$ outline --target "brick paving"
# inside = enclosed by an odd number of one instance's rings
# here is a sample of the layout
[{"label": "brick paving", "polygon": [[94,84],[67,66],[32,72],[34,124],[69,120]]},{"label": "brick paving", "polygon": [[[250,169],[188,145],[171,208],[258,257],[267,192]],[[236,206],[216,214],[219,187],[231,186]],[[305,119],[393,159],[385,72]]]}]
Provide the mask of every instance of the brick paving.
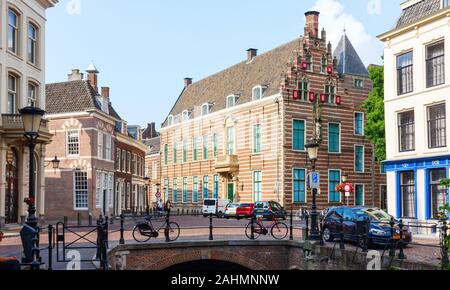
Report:
[{"label": "brick paving", "polygon": [[[439,266],[441,254],[438,239],[419,238],[415,238],[413,245],[408,246],[405,250],[408,260],[420,262]],[[179,241],[201,241],[208,240],[209,234],[209,218],[198,217],[194,216],[174,216],[171,220],[176,222],[180,225],[181,231]],[[243,220],[239,221],[235,220],[214,219],[214,240],[246,240],[245,230],[248,220]],[[22,247],[20,237],[16,235],[6,237],[0,244],[0,256],[14,256],[20,259],[22,255]],[[70,243],[77,240],[75,246],[82,247],[94,246],[88,241],[95,242],[97,235],[95,231],[84,238],[88,240],[78,240],[80,235],[82,236],[88,233],[92,228],[81,228],[73,231],[76,233],[67,233],[66,238],[66,243]],[[110,225],[109,234],[110,248],[117,245],[120,238],[120,222],[115,220],[113,225]],[[128,219],[125,224],[125,230],[124,238],[127,244],[136,243],[132,236],[132,230],[137,221],[142,221],[141,217],[134,220]],[[301,229],[304,225],[302,221],[294,220],[294,240],[303,240]],[[91,260],[95,254],[95,249],[80,250],[82,259]],[[58,263],[56,259],[56,248],[53,257],[53,269],[62,270],[66,269],[67,263]],[[48,235],[45,231],[41,236],[41,248],[48,248]],[[159,238],[150,240],[149,243],[163,243],[165,242],[163,229]],[[44,263],[48,264],[48,250],[42,250],[41,254]],[[96,269],[91,263],[82,263],[82,269]],[[354,245],[346,244],[346,248],[357,249]],[[154,223],[155,228],[159,228],[161,224],[159,221]],[[262,236],[258,239],[273,239],[269,236]],[[289,220],[285,222],[289,227]],[[62,259],[62,250],[60,250],[60,254]],[[381,253],[384,249],[378,249]]]}]

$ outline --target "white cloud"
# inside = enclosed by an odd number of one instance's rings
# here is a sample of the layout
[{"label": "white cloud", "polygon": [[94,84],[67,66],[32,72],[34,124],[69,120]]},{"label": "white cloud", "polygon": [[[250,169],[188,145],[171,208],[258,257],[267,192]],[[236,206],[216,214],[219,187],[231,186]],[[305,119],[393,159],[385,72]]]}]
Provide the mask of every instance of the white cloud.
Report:
[{"label": "white cloud", "polygon": [[370,0],[367,5],[367,13],[370,15],[380,15],[381,13],[382,7],[381,0]]},{"label": "white cloud", "polygon": [[346,33],[365,65],[381,63],[381,56],[383,53],[383,45],[376,37],[368,33],[362,22],[358,20],[351,14],[345,11],[345,7],[337,0],[318,0],[311,9],[321,12],[319,20],[320,29],[325,28],[327,35],[327,39],[333,44],[333,48],[336,47],[343,34],[344,28],[346,29]]}]

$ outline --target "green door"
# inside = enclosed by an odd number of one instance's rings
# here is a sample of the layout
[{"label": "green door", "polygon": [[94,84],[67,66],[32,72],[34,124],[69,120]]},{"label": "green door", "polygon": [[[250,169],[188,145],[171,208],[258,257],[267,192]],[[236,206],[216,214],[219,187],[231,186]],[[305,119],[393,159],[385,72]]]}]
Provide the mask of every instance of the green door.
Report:
[{"label": "green door", "polygon": [[228,186],[228,198],[230,202],[233,202],[234,200],[234,185],[233,183],[229,183]]}]

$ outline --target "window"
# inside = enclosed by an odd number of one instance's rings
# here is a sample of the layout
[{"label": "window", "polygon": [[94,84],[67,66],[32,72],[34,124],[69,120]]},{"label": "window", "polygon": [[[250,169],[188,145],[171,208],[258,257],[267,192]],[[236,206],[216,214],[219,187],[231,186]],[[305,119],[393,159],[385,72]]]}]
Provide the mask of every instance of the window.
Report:
[{"label": "window", "polygon": [[167,177],[164,181],[164,195],[165,201],[169,200],[169,180]]},{"label": "window", "polygon": [[446,169],[436,169],[434,170],[430,170],[429,175],[430,173],[430,197],[431,203],[430,205],[431,209],[430,214],[430,218],[438,220],[439,216],[440,209],[447,204],[447,194],[446,187],[440,185],[441,180],[446,179],[447,177]]},{"label": "window", "polygon": [[426,65],[427,87],[431,87],[443,84],[445,83],[445,62],[444,41],[427,46],[426,49]]},{"label": "window", "polygon": [[364,185],[360,184],[356,184],[355,187],[355,206],[363,206],[365,205],[364,198]]},{"label": "window", "polygon": [[157,161],[152,161],[152,179],[155,179],[153,180],[157,179]]},{"label": "window", "polygon": [[138,173],[137,158],[136,154],[132,154],[132,158],[133,170],[133,175],[137,175]]},{"label": "window", "polygon": [[9,9],[8,12],[8,50],[16,55],[18,51],[18,42],[19,36],[18,38],[19,21],[19,17],[17,13],[11,9]]},{"label": "window", "polygon": [[307,69],[305,70],[309,71],[313,71],[313,59],[311,55],[309,53],[306,57]]},{"label": "window", "polygon": [[80,154],[79,137],[79,130],[69,130],[66,135],[67,139],[67,146],[66,144],[67,151],[67,155],[70,156],[77,156]]},{"label": "window", "polygon": [[28,23],[28,44],[27,49],[28,61],[33,64],[36,64],[36,60],[37,54],[36,55],[37,49],[37,28],[32,23]]},{"label": "window", "polygon": [[325,88],[325,93],[327,96],[329,105],[330,104],[335,104],[336,98],[336,89],[334,85],[326,85]]},{"label": "window", "polygon": [[213,144],[214,158],[217,158],[218,156],[218,142],[219,144],[218,136],[219,135],[215,134],[213,136]]},{"label": "window", "polygon": [[120,171],[121,167],[121,151],[119,148],[116,152],[116,154],[115,169],[118,171]]},{"label": "window", "polygon": [[388,202],[387,193],[387,187],[386,185],[382,185],[380,186],[381,204],[381,209],[385,211],[389,210],[388,209],[387,202]]},{"label": "window", "polygon": [[232,95],[233,96],[228,96],[227,99],[227,108],[230,108],[235,106],[237,101],[237,100],[236,96]]},{"label": "window", "polygon": [[415,151],[415,122],[414,111],[409,111],[407,112],[399,113],[398,116],[399,136],[399,140],[400,152]]},{"label": "window", "polygon": [[111,135],[107,135],[106,137],[105,154],[105,159],[107,160],[111,160],[111,153],[112,139]]},{"label": "window", "polygon": [[262,191],[262,172],[260,171],[255,171],[253,174],[253,192],[254,202],[257,202],[262,201],[263,196]]},{"label": "window", "polygon": [[127,167],[127,172],[130,173],[131,173],[132,168],[131,167],[131,153],[129,152],[127,152],[127,164],[128,162]]},{"label": "window", "polygon": [[214,190],[213,195],[214,193],[214,199],[218,199],[219,197],[219,177],[218,175],[214,175]]},{"label": "window", "polygon": [[195,137],[193,139],[193,161],[198,161],[198,139],[199,138]]},{"label": "window", "polygon": [[187,161],[187,142],[188,141],[184,140],[183,141],[182,157],[183,163],[186,163]]},{"label": "window", "polygon": [[182,112],[182,115],[183,121],[188,121],[190,118],[190,112],[186,110]]},{"label": "window", "polygon": [[340,147],[340,124],[336,123],[329,123],[329,134],[328,138],[329,140],[328,149],[329,153],[340,153],[341,148]]},{"label": "window", "polygon": [[98,132],[98,150],[97,155],[99,159],[103,159],[103,145],[104,139],[103,134],[102,132]]},{"label": "window", "polygon": [[109,207],[113,207],[114,199],[114,174],[108,174],[108,184],[107,191],[108,201],[108,205]]},{"label": "window", "polygon": [[204,176],[203,179],[203,199],[208,199],[209,197],[209,178],[208,176]]},{"label": "window", "polygon": [[209,157],[208,148],[209,139],[207,135],[206,134],[203,138],[203,160],[208,160]]},{"label": "window", "polygon": [[253,126],[253,153],[256,154],[257,154],[261,152],[261,125],[259,124],[257,124]]},{"label": "window", "polygon": [[38,86],[33,83],[30,82],[28,85],[28,105],[34,107],[39,105],[37,101],[38,101]]},{"label": "window", "polygon": [[209,114],[210,112],[210,105],[208,104],[203,104],[202,107],[201,112],[202,116],[205,116]]},{"label": "window", "polygon": [[400,179],[401,201],[401,210],[402,208],[401,216],[404,218],[416,218],[415,203],[415,175],[413,171],[405,172],[400,174]]},{"label": "window", "polygon": [[96,185],[95,183],[96,191],[96,195],[95,199],[96,203],[96,208],[101,210],[102,206],[103,191],[102,191],[104,179],[103,173],[99,171],[97,171],[96,174]]},{"label": "window", "polygon": [[198,195],[199,191],[198,184],[198,177],[193,177],[193,203],[198,203]]},{"label": "window", "polygon": [[87,210],[88,208],[88,181],[87,172],[76,171],[75,173],[74,171],[74,190],[75,210]]},{"label": "window", "polygon": [[293,123],[293,150],[300,151],[304,151],[305,149],[305,132],[306,134],[305,127],[305,121],[301,120],[294,120]]},{"label": "window", "polygon": [[329,170],[329,202],[332,203],[337,203],[341,202],[341,196],[340,192],[336,191],[336,187],[341,183],[341,175],[340,170]]},{"label": "window", "polygon": [[176,164],[177,162],[178,151],[177,149],[178,145],[176,140],[174,140],[173,143],[173,163]]},{"label": "window", "polygon": [[178,183],[177,178],[174,178],[173,181],[173,203],[178,203]]},{"label": "window", "polygon": [[355,88],[361,89],[362,87],[363,89],[363,80],[359,79],[355,79],[354,84],[355,84]]},{"label": "window", "polygon": [[354,119],[354,134],[360,136],[364,136],[364,113],[360,112],[355,112]]},{"label": "window", "polygon": [[168,123],[167,121],[168,125],[168,126],[172,126],[173,124],[173,117],[171,114],[168,118]]},{"label": "window", "polygon": [[364,171],[364,146],[355,145],[355,152],[354,154],[355,162],[354,164],[355,172],[359,173],[363,173]]},{"label": "window", "polygon": [[252,95],[253,101],[262,99],[262,87],[258,86],[260,87],[257,87],[253,88]]},{"label": "window", "polygon": [[306,170],[302,169],[294,169],[293,172],[293,197],[294,203],[306,203]]},{"label": "window", "polygon": [[302,101],[306,101],[308,100],[309,88],[309,83],[307,79],[306,78],[302,78],[298,83],[298,89],[300,94],[299,96]]},{"label": "window", "polygon": [[235,140],[234,133],[234,127],[230,126],[231,127],[227,127],[227,154],[229,155],[233,155],[234,153],[234,138]]},{"label": "window", "polygon": [[428,120],[428,145],[430,149],[446,147],[447,146],[446,121],[446,104],[438,104],[440,105],[431,106],[427,108]]},{"label": "window", "polygon": [[126,154],[125,150],[122,150],[122,159],[121,170],[122,172],[126,172],[126,165],[127,163],[126,158]]},{"label": "window", "polygon": [[127,184],[126,191],[126,207],[128,210],[131,209],[131,183],[128,182]]},{"label": "window", "polygon": [[133,190],[132,194],[133,198],[133,207],[135,211],[139,210],[137,209],[138,205],[138,201],[137,196],[138,196],[137,189],[138,191],[137,186],[136,184],[133,184]]},{"label": "window", "polygon": [[397,57],[397,73],[398,91],[398,95],[409,93],[413,91],[413,52],[408,52]]},{"label": "window", "polygon": [[165,144],[164,147],[164,165],[167,166],[168,164],[168,144]]},{"label": "window", "polygon": [[18,86],[18,78],[10,74],[9,76],[8,74],[8,92],[7,109],[7,113],[10,114],[17,114],[18,110],[18,90],[17,92]]},{"label": "window", "polygon": [[182,203],[187,203],[188,198],[187,187],[187,177],[184,177],[183,179],[182,196]]},{"label": "window", "polygon": [[324,55],[323,57],[322,55],[321,62],[321,73],[327,73],[328,61],[328,59],[326,55]]}]

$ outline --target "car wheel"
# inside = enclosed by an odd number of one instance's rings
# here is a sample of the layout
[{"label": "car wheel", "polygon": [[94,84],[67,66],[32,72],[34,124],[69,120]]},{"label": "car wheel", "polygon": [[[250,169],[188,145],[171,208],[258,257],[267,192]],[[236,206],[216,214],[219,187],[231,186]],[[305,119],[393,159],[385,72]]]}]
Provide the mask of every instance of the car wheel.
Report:
[{"label": "car wheel", "polygon": [[333,242],[334,239],[330,230],[328,227],[325,227],[323,231],[323,240],[326,242]]}]

